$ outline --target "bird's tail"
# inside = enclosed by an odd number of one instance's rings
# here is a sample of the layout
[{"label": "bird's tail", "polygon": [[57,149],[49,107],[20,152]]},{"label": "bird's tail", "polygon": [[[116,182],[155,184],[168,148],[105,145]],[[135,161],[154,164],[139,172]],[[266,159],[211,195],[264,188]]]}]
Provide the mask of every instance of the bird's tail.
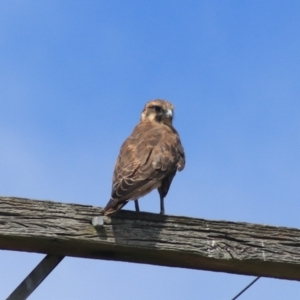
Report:
[{"label": "bird's tail", "polygon": [[111,198],[110,199],[103,211],[104,215],[111,215],[115,213],[121,209],[122,207],[126,205],[128,201],[121,201],[119,202],[118,200]]}]

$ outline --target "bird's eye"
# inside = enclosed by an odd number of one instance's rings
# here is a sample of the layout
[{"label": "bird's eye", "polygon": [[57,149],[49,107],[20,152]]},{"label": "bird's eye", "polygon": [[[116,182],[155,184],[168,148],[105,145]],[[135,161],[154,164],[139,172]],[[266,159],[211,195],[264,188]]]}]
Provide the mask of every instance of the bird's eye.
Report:
[{"label": "bird's eye", "polygon": [[155,106],[153,107],[156,112],[161,112],[162,108],[159,106]]}]

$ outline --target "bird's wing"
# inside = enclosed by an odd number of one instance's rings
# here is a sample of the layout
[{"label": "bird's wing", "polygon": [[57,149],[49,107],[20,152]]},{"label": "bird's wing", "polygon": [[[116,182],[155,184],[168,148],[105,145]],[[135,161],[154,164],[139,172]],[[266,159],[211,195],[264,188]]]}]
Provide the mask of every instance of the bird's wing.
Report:
[{"label": "bird's wing", "polygon": [[[156,125],[151,122],[142,122],[138,124],[133,133],[123,144],[118,158],[116,163],[113,180],[112,199],[119,201],[129,200],[140,193],[143,193],[144,189],[151,189],[152,186],[159,182],[170,173],[175,171],[178,167],[179,161],[182,166],[181,154],[183,151],[178,135],[174,135],[174,132],[164,125]],[[178,147],[178,140],[180,145]]]}]

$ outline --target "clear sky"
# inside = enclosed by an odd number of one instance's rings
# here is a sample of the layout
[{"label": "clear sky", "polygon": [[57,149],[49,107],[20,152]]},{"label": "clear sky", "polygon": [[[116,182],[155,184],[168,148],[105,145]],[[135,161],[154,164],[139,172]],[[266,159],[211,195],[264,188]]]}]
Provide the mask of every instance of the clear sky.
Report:
[{"label": "clear sky", "polygon": [[[239,221],[300,228],[300,37],[300,1],[188,1],[17,1],[0,1],[0,196],[14,196],[104,206],[109,200],[113,168],[121,144],[138,121],[144,104],[150,99],[159,98],[167,99],[175,105],[175,127],[179,132],[186,152],[187,162],[185,170],[176,176],[165,202],[167,214],[219,220]],[[210,272],[95,260],[66,258],[34,293],[30,299],[108,299],[230,299],[254,278],[252,277]],[[36,265],[44,255],[0,251],[0,299],[4,299]],[[239,299],[300,299],[300,287],[298,282],[262,278]],[[140,201],[141,210],[159,212],[158,194],[154,192]],[[128,204],[125,209],[133,209],[133,204]]]}]

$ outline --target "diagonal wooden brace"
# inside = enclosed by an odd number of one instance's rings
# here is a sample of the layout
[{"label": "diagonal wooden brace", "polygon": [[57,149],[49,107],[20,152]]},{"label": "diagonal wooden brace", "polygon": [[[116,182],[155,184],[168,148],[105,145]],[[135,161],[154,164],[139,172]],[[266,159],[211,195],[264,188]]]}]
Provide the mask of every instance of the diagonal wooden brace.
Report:
[{"label": "diagonal wooden brace", "polygon": [[65,257],[63,256],[48,254],[35,268],[21,283],[12,293],[6,300],[23,300],[27,299],[30,295],[39,285],[51,272],[61,261]]}]

